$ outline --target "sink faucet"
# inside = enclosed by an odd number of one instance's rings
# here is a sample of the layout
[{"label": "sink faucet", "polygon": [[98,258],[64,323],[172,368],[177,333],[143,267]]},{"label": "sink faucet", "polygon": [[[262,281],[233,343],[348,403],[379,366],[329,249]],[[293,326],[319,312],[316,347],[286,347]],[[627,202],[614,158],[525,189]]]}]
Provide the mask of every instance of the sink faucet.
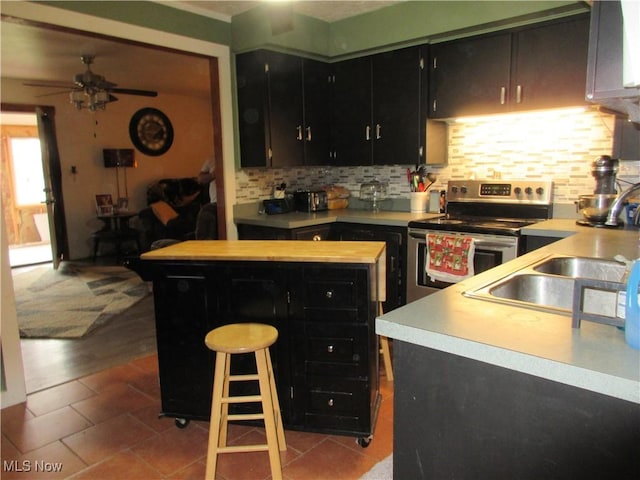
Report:
[{"label": "sink faucet", "polygon": [[[611,207],[605,223],[605,225],[612,226],[618,226],[618,217],[621,212],[624,205],[629,198],[635,193],[640,191],[640,182],[632,185],[625,191],[618,195]],[[638,219],[638,215],[636,211],[636,216],[634,220],[637,224]]]}]

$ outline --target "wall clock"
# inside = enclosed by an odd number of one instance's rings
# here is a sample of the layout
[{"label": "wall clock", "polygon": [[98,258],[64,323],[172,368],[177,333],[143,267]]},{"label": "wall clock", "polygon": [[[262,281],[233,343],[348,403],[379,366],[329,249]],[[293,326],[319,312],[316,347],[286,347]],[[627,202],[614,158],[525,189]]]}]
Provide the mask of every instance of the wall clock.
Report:
[{"label": "wall clock", "polygon": [[130,137],[135,147],[144,154],[151,156],[158,156],[163,154],[168,151],[172,144],[173,140],[173,128],[169,119],[164,113],[157,109],[148,107],[138,110],[132,117],[129,126]]}]

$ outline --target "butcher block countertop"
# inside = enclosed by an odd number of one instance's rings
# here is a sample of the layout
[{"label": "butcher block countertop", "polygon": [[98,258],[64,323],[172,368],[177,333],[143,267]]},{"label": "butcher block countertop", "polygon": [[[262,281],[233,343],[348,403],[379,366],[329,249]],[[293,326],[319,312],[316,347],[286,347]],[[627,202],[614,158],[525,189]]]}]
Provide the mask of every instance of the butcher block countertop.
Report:
[{"label": "butcher block countertop", "polygon": [[211,261],[218,260],[300,262],[359,263],[371,264],[379,262],[384,256],[386,247],[384,242],[356,241],[352,242],[326,241],[319,242],[283,240],[193,240],[179,243],[163,248],[142,254],[141,260],[188,260]]},{"label": "butcher block countertop", "polygon": [[326,241],[318,242],[303,240],[193,240],[179,243],[142,254],[140,258],[144,261],[262,261],[285,262],[310,262],[352,264],[366,264],[375,265],[380,295],[377,300],[383,301],[386,288],[386,242],[356,241],[345,242],[337,241]]}]

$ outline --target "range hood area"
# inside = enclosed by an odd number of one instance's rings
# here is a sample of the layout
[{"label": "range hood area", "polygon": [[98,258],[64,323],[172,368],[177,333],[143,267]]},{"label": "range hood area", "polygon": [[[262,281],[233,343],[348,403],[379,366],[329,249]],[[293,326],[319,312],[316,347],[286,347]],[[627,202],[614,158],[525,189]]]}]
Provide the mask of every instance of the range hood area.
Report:
[{"label": "range hood area", "polygon": [[635,0],[623,0],[621,1],[594,1],[592,5],[586,87],[586,99],[605,109],[626,116],[630,121],[640,125],[640,4]]}]

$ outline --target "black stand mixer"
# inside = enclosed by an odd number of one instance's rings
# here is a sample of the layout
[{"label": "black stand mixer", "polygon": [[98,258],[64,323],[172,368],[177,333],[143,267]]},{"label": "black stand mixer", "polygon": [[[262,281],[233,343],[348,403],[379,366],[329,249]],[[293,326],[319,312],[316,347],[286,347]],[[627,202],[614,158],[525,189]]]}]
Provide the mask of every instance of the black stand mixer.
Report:
[{"label": "black stand mixer", "polygon": [[617,196],[616,183],[616,175],[618,171],[619,163],[618,159],[613,159],[609,156],[601,156],[593,162],[591,171],[592,175],[596,180],[596,187],[593,195],[580,195],[577,204],[578,211],[584,218],[575,222],[582,226],[604,227],[609,211]]}]

